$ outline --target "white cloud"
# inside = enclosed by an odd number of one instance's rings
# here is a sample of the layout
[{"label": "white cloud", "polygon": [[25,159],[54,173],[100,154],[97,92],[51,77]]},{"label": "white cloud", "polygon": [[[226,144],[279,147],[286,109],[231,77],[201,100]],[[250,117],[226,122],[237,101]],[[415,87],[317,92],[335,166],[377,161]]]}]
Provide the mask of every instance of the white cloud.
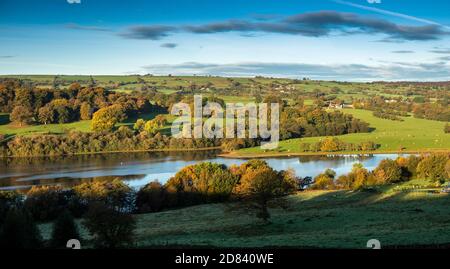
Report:
[{"label": "white cloud", "polygon": [[81,4],[81,0],[67,0],[67,3],[72,4]]}]

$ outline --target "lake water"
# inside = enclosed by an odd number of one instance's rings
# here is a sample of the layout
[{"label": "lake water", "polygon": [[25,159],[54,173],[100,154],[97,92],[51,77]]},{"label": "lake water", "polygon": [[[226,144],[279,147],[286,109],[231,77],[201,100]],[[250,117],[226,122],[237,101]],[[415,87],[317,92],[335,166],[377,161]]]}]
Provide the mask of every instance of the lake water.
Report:
[{"label": "lake water", "polygon": [[[72,186],[85,181],[100,180],[112,180],[119,177],[133,187],[138,187],[154,180],[164,183],[179,170],[188,165],[206,161],[224,164],[228,166],[234,164],[240,164],[246,161],[242,159],[232,159],[217,157],[218,151],[199,152],[151,153],[103,154],[77,156],[37,158],[0,159],[0,189],[27,189],[34,185],[60,184],[66,186]],[[294,169],[297,175],[302,177],[309,176],[314,177],[328,168],[335,170],[338,175],[348,173],[352,168],[353,164],[360,162],[369,170],[374,169],[380,161],[387,158],[394,159],[400,155],[394,154],[379,154],[381,155],[359,156],[312,156],[281,158],[264,158],[274,169],[279,170]]]}]

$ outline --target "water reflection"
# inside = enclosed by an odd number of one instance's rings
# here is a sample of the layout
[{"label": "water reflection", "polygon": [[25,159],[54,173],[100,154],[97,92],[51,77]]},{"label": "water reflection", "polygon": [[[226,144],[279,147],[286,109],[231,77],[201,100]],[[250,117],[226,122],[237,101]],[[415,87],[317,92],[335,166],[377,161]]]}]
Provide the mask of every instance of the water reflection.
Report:
[{"label": "water reflection", "polygon": [[[138,187],[154,180],[164,183],[179,170],[188,165],[204,161],[209,161],[227,165],[240,164],[246,161],[241,159],[229,159],[217,157],[218,151],[199,151],[193,152],[149,153],[103,154],[59,157],[0,159],[0,189],[27,189],[34,185],[44,185],[57,184],[65,186],[72,186],[82,182],[98,180],[112,180],[119,177],[125,181],[131,186]],[[292,168],[298,176],[315,176],[329,168],[333,169],[339,175],[349,172],[354,164],[360,162],[368,169],[374,169],[381,160],[387,158],[396,159],[398,154],[381,154],[383,155],[363,156],[354,155],[350,156],[309,156],[282,158],[264,158],[274,169],[281,170]]]}]

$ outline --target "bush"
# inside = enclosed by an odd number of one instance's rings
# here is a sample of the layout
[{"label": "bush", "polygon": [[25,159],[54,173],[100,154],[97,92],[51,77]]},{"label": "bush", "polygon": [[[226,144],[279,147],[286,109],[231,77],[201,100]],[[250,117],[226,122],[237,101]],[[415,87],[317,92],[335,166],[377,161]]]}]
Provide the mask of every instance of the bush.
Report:
[{"label": "bush", "polygon": [[75,222],[73,217],[68,210],[64,210],[58,217],[54,223],[50,243],[51,248],[66,248],[67,241],[71,239],[80,239],[80,234],[79,236],[78,228]]},{"label": "bush", "polygon": [[26,210],[22,209],[13,209],[8,212],[3,225],[0,231],[0,247],[4,248],[13,249],[34,249],[42,247],[42,238],[40,234],[39,230],[33,220],[32,216]]},{"label": "bush", "polygon": [[95,203],[91,205],[83,223],[93,237],[94,246],[98,248],[125,248],[132,245],[134,236],[134,230],[136,226],[136,223],[132,215],[128,213],[121,212],[102,203]]}]

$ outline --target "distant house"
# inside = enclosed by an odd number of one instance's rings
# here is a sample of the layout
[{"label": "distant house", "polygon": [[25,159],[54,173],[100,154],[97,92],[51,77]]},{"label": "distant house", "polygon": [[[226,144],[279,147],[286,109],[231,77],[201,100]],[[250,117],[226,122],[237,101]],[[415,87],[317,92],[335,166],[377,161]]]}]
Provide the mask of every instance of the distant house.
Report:
[{"label": "distant house", "polygon": [[342,109],[344,108],[344,104],[343,103],[335,102],[329,102],[328,108],[333,109]]},{"label": "distant house", "polygon": [[384,101],[386,102],[384,103],[397,103],[397,100],[393,99],[389,99]]}]

